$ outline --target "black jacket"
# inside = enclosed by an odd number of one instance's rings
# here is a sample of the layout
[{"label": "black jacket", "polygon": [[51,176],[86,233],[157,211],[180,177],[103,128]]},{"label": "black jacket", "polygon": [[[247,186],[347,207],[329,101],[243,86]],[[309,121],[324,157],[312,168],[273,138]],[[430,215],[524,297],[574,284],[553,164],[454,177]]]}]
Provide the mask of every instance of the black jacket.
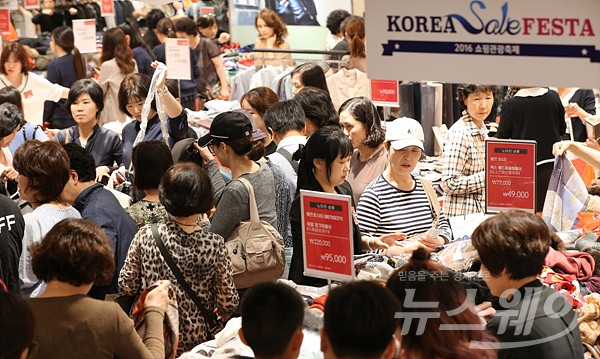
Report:
[{"label": "black jacket", "polygon": [[[327,284],[326,280],[314,277],[304,276],[303,272],[304,267],[301,216],[300,194],[298,190],[302,189],[323,192],[323,188],[313,175],[306,186],[298,189],[293,202],[290,214],[290,218],[292,234],[293,248],[293,254],[288,278],[298,284],[314,286],[322,286]],[[358,254],[362,253],[362,243],[360,230],[356,221],[353,221],[353,231],[354,253]],[[345,181],[343,184],[335,188],[338,194],[348,195],[352,198],[352,189],[349,183]],[[354,212],[354,202],[352,199],[353,212]]]},{"label": "black jacket", "polygon": [[[504,308],[500,309],[488,324],[487,329],[499,339],[500,347],[497,358],[506,359],[519,358],[576,359],[583,358],[583,347],[577,317],[564,295],[551,288],[545,286],[537,279],[519,288],[512,300],[508,302]],[[520,344],[515,347],[502,346],[510,344]]]}]

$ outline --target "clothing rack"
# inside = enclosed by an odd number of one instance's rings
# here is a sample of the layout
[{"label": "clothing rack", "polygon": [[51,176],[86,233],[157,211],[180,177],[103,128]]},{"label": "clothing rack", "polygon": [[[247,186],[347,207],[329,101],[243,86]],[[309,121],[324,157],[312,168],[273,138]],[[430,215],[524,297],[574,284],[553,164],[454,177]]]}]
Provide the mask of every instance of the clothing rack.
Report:
[{"label": "clothing rack", "polygon": [[[295,49],[255,49],[251,52],[262,53],[284,53],[295,54],[318,55],[324,55],[335,56],[335,58],[323,58],[319,59],[311,58],[293,58],[289,60],[296,66],[296,62],[318,62],[334,64],[344,64],[348,62],[342,60],[343,55],[347,55],[351,52],[342,50],[332,50],[328,51],[324,50]],[[281,60],[280,58],[270,57],[262,57],[258,58],[255,58],[255,63],[262,61],[264,67],[264,61],[273,60]]]}]

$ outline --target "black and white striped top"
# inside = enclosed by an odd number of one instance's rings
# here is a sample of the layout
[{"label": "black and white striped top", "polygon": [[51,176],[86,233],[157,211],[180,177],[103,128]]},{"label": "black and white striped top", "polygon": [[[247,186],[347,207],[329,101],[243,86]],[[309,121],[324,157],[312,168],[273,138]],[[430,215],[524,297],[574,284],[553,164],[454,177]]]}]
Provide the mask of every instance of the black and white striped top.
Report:
[{"label": "black and white striped top", "polygon": [[[361,233],[370,236],[378,236],[391,233],[405,233],[409,237],[425,232],[432,226],[433,216],[426,192],[420,180],[415,178],[416,186],[410,191],[403,191],[390,184],[381,174],[372,182],[368,186],[360,198],[357,208],[357,214]],[[451,230],[448,222],[442,211],[437,228],[443,231],[439,234],[448,241],[452,240]]]}]

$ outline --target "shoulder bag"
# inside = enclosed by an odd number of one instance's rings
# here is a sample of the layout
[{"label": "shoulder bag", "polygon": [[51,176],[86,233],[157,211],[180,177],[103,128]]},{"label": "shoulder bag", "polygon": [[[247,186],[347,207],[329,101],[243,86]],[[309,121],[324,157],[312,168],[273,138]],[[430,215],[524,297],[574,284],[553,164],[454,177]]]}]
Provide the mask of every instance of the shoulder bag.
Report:
[{"label": "shoulder bag", "polygon": [[258,283],[278,279],[282,277],[285,267],[285,260],[284,247],[281,235],[272,225],[265,221],[260,220],[253,187],[244,177],[238,179],[248,190],[250,213],[250,221],[242,221],[234,230],[225,243],[232,265],[234,281],[237,289],[248,288]]},{"label": "shoulder bag", "polygon": [[155,242],[167,264],[176,278],[178,283],[188,296],[195,304],[200,311],[205,320],[209,333],[213,336],[221,330],[223,329],[223,324],[214,312],[209,311],[202,303],[200,299],[185,280],[179,269],[162,241],[158,232],[158,226],[155,222],[151,227],[152,232]]}]

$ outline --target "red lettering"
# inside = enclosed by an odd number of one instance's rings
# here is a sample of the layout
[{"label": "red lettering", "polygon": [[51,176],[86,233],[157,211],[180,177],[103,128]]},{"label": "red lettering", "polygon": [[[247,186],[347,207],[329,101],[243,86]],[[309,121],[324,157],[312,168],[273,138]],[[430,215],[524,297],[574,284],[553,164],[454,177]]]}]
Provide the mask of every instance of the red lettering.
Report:
[{"label": "red lettering", "polygon": [[580,36],[591,36],[591,37],[595,36],[591,23],[589,19],[585,19],[583,24]]},{"label": "red lettering", "polygon": [[562,19],[557,18],[553,18],[555,19],[552,19],[552,35],[557,36],[561,36],[564,32],[563,26],[562,23]]},{"label": "red lettering", "polygon": [[565,23],[569,26],[569,36],[575,36],[575,28],[574,30],[575,25],[579,25],[579,19],[571,18],[567,18],[569,19],[564,19]]},{"label": "red lettering", "polygon": [[550,20],[549,18],[539,18],[537,19],[538,23],[538,35],[542,35],[546,36],[550,34],[548,29],[547,26],[549,24]]},{"label": "red lettering", "polygon": [[535,20],[534,18],[523,18],[524,26],[524,30],[523,35],[527,35],[531,34],[529,32],[531,29]]}]

